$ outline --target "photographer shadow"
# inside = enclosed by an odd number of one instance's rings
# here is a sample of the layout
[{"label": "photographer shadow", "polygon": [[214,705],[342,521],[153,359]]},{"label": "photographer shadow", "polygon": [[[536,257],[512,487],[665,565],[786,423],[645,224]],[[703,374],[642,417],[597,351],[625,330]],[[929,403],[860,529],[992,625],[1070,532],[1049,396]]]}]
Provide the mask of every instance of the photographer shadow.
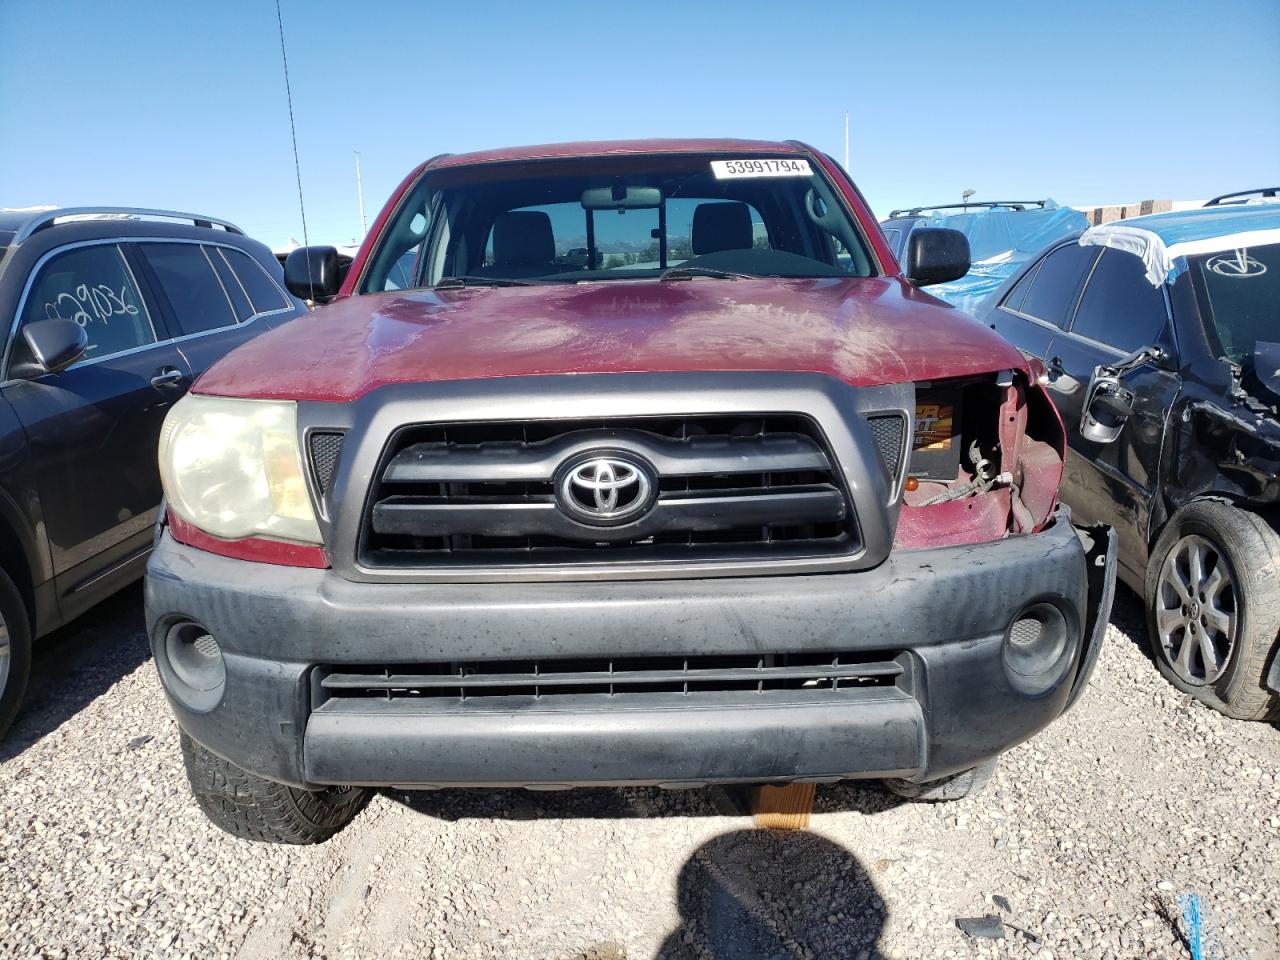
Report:
[{"label": "photographer shadow", "polygon": [[717,836],[696,849],[678,874],[677,899],[681,922],[659,948],[655,960],[680,960],[711,957],[720,960],[786,960],[799,957],[879,958],[877,944],[887,921],[887,907],[868,874],[853,853],[820,835],[801,831],[739,830]]}]

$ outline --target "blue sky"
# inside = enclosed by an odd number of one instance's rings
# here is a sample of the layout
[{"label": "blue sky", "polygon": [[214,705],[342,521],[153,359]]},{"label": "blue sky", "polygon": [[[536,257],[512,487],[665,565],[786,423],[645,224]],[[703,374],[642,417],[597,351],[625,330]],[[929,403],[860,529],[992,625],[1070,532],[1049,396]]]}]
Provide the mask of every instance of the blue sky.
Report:
[{"label": "blue sky", "polygon": [[[844,110],[851,112],[852,174],[879,213],[901,204],[946,202],[972,186],[979,198],[1053,198],[1066,203],[1124,202],[1153,197],[1190,199],[1280,181],[1280,1],[1226,0],[1211,3],[1078,0],[1063,4],[922,2],[888,4],[767,2],[523,3],[366,3],[282,0],[311,241],[346,242],[359,232],[352,150],[361,151],[369,221],[411,166],[432,154],[511,144],[640,136],[737,136],[802,139],[840,158]],[[226,217],[273,246],[302,235],[273,0],[227,0],[211,3],[0,0],[0,141],[0,206],[114,204],[188,209]]]}]

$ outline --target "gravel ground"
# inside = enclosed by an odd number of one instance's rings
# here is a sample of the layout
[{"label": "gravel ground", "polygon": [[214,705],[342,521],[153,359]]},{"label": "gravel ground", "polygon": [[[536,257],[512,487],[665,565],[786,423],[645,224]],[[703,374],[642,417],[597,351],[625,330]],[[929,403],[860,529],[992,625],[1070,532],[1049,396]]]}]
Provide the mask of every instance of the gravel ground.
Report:
[{"label": "gravel ground", "polygon": [[[1280,731],[1270,725],[1233,723],[1189,701],[1162,681],[1143,651],[1139,603],[1123,590],[1094,684],[1073,714],[1007,755],[992,786],[979,798],[938,806],[901,803],[868,784],[820,788],[811,833],[756,832],[731,791],[594,790],[552,794],[505,790],[379,795],[351,827],[319,849],[252,845],[223,835],[205,821],[187,794],[176,736],[142,637],[140,592],[134,588],[50,640],[38,654],[29,706],[0,750],[0,957],[348,958],[373,956],[567,958],[927,957],[1186,958],[1177,897],[1190,890],[1202,897],[1209,958],[1280,957]],[[955,918],[1002,914],[1005,940],[970,940],[956,928]]]}]

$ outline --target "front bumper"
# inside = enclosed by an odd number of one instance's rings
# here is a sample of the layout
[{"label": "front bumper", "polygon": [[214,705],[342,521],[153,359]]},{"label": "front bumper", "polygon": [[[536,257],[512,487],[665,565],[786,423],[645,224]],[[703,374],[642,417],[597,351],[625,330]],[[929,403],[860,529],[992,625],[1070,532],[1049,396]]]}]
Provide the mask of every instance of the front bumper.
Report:
[{"label": "front bumper", "polygon": [[[1063,712],[1083,689],[1105,630],[1114,579],[1114,537],[1106,527],[1091,531],[1089,555],[1063,507],[1045,532],[987,544],[896,553],[874,570],[813,575],[690,580],[554,583],[400,584],[351,582],[330,571],[253,564],[207,554],[162,536],[149,564],[146,593],[148,627],[163,685],[183,729],[207,748],[255,774],[294,785],[531,786],[815,781],[888,776],[927,780],[965,769],[1031,736]],[[832,651],[881,654],[904,668],[894,683],[840,691],[802,689],[627,697],[327,699],[320,692],[317,668],[350,665],[754,654],[817,654]],[[164,638],[183,621],[196,621],[219,641],[226,678],[216,703],[189,696],[169,659]],[[1028,607],[1047,603],[1062,614],[1064,646],[1044,676],[1028,678],[1009,667],[1010,627]]]}]

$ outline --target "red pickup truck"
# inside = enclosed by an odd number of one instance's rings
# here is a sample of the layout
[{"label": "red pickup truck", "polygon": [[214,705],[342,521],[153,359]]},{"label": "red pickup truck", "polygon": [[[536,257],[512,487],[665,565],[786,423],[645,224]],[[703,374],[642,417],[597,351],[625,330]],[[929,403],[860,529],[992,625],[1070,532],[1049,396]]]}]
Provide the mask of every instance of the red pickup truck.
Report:
[{"label": "red pickup truck", "polygon": [[318,842],[343,827],[375,787],[658,785],[818,782],[877,777],[905,796],[950,800],[978,789],[1002,751],[1040,731],[1079,697],[1095,661],[1112,600],[1115,549],[1109,528],[1075,529],[1056,496],[1065,453],[1062,425],[1037,376],[1018,352],[986,328],[920,290],[968,270],[968,242],[953,230],[916,230],[900,267],[856,187],[829,157],[794,141],[683,140],[567,144],[435,157],[411,173],[384,208],[358,255],[342,273],[332,247],[295,250],[285,267],[291,290],[327,305],[242,347],[210,369],[167,417],[159,452],[168,508],[148,570],[147,617],[157,668],[179,724],[190,783],[205,813],[234,835],[279,842]]}]

